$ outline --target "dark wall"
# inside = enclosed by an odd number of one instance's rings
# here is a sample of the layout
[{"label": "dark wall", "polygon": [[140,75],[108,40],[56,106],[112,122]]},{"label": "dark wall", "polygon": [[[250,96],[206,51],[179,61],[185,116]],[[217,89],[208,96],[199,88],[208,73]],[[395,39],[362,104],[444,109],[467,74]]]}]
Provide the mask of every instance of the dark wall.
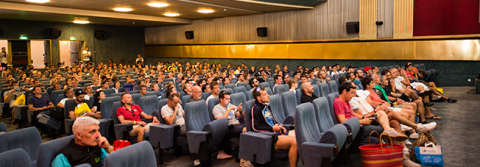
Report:
[{"label": "dark wall", "polygon": [[[69,23],[47,22],[12,20],[0,20],[0,39],[17,39],[22,35],[26,36],[30,39],[52,39],[52,54],[53,62],[56,66],[59,60],[59,40],[68,40],[72,37],[76,37],[77,41],[84,40],[90,51],[92,51],[93,60],[97,62],[106,62],[110,59],[118,63],[123,59],[127,62],[133,63],[138,54],[144,55],[145,36],[144,32],[144,28],[120,26],[101,25],[87,24],[85,25]],[[61,36],[55,39],[50,38],[50,28],[61,28],[62,32]],[[95,30],[105,30],[105,37],[102,39],[95,39],[94,34]],[[93,51],[97,51],[96,56]]]},{"label": "dark wall", "polygon": [[479,11],[479,0],[421,0],[419,1],[414,1],[414,36],[441,35],[449,35],[472,34],[480,34]]},{"label": "dark wall", "polygon": [[[244,62],[249,67],[253,65],[257,68],[267,66],[273,68],[278,63],[283,69],[283,65],[287,65],[290,71],[297,69],[298,65],[302,65],[304,67],[313,67],[325,65],[343,64],[347,66],[351,64],[357,67],[374,66],[381,66],[398,65],[403,66],[409,61],[387,60],[364,61],[358,60],[280,60],[258,59],[203,59],[173,58],[146,58],[146,63],[151,64],[155,64],[159,61],[166,62],[173,62],[177,60],[182,63],[190,62],[194,64],[196,61],[212,63],[221,63],[223,68],[230,62],[234,68]],[[476,61],[410,61],[414,64],[424,63],[427,69],[436,69],[438,74],[433,81],[439,86],[474,86],[475,77],[477,77],[480,71],[480,62]],[[472,79],[472,82],[467,82],[467,79]]]}]

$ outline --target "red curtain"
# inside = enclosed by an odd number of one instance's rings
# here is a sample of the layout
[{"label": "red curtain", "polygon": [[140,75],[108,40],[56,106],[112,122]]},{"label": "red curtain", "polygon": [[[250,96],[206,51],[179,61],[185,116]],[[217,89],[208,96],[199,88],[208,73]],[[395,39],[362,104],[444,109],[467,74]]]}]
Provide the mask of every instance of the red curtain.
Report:
[{"label": "red curtain", "polygon": [[479,11],[479,0],[414,0],[414,20],[413,35],[416,36],[443,35],[476,34],[480,34]]}]

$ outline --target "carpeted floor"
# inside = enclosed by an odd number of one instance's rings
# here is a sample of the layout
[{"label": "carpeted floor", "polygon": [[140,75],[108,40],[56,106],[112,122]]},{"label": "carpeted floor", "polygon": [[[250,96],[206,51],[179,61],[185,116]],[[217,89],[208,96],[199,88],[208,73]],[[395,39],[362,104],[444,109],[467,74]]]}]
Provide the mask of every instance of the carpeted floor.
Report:
[{"label": "carpeted floor", "polygon": [[[480,142],[477,140],[480,139],[480,115],[476,115],[480,110],[480,95],[466,93],[475,87],[444,87],[444,95],[458,100],[458,103],[435,102],[433,107],[437,110],[431,112],[443,118],[440,120],[426,120],[430,122],[434,121],[438,123],[437,127],[432,132],[436,139],[438,144],[442,146],[444,153],[444,165],[450,167],[454,166],[465,167],[469,167],[480,166],[480,162],[477,157],[480,157]],[[178,158],[170,154],[164,155],[165,166],[194,166],[191,156],[187,153],[188,148],[184,147],[184,154]],[[212,166],[239,166],[239,164],[232,159],[224,160],[216,160],[216,153],[212,157]],[[350,167],[361,167],[361,160],[359,154],[354,154],[350,156]],[[278,167],[288,166],[288,159],[277,160],[271,165]],[[17,130],[17,125],[11,127],[9,118],[1,118],[0,121],[5,123],[10,131]],[[44,142],[52,140],[52,138],[46,137],[42,137]],[[62,138],[65,134],[57,136]],[[298,166],[303,166],[300,161]],[[156,154],[158,154],[158,150],[155,150]]]}]

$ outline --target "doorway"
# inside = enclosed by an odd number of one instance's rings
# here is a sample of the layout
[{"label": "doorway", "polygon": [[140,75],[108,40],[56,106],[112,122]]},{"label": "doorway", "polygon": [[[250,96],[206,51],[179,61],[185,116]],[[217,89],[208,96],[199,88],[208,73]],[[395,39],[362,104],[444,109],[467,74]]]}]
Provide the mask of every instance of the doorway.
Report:
[{"label": "doorway", "polygon": [[84,46],[84,41],[59,41],[60,57],[60,63],[62,63],[62,66],[71,66],[74,64],[78,64],[81,59],[80,55],[80,51]]},{"label": "doorway", "polygon": [[30,41],[31,59],[31,65],[33,65],[34,69],[44,69],[46,65],[46,63],[48,59],[49,46],[49,42],[44,40],[32,40]]},{"label": "doorway", "polygon": [[26,68],[27,65],[28,67],[29,57],[29,41],[19,40],[12,40],[8,42],[10,42],[12,59],[12,63],[13,67],[21,67]]}]

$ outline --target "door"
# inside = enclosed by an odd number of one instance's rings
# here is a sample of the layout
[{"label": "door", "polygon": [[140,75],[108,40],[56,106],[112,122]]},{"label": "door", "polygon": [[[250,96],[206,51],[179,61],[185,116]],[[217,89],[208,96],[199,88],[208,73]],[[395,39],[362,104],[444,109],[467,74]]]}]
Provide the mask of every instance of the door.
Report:
[{"label": "door", "polygon": [[44,61],[46,57],[45,46],[45,41],[41,40],[31,40],[30,43],[31,50],[30,48],[31,53],[31,57],[32,63],[31,63],[35,69],[43,69],[45,66]]},{"label": "door", "polygon": [[8,41],[11,43],[12,57],[12,61],[13,67],[25,67],[25,69],[28,64],[29,59],[28,57],[28,53],[29,47],[28,49],[29,41],[15,40],[11,40],[13,41]]}]

